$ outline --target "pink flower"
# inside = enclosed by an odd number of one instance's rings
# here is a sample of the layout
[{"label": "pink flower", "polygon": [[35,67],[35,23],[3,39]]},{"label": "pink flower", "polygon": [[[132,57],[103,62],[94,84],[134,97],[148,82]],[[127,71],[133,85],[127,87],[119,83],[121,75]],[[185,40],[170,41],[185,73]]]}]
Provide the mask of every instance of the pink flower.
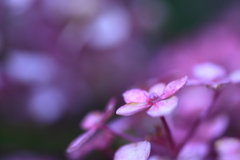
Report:
[{"label": "pink flower", "polygon": [[227,73],[224,67],[221,66],[210,62],[206,62],[194,66],[192,72],[193,70],[193,76],[197,79],[192,79],[188,80],[188,85],[205,85],[211,88],[216,89],[217,89],[229,83],[239,83],[240,81],[240,69],[237,69],[231,72],[227,76]]},{"label": "pink flower", "polygon": [[188,85],[201,84],[202,84],[214,89],[217,89],[227,84],[232,81],[237,81],[239,75],[234,73],[228,77],[225,68],[219,65],[210,62],[206,62],[204,63],[203,63],[193,66],[193,74],[196,79],[189,80],[189,81]]},{"label": "pink flower", "polygon": [[162,116],[171,113],[173,109],[177,106],[178,100],[178,99],[175,95],[187,82],[188,77],[186,76],[185,76],[169,83],[165,86],[165,84],[161,83],[156,84],[150,88],[149,92],[139,89],[130,89],[123,93],[124,100],[127,104],[124,105],[119,108],[116,112],[116,114],[121,115],[127,116],[132,115],[147,108],[149,108],[147,112],[150,116],[155,117]]},{"label": "pink flower", "polygon": [[103,124],[104,124],[107,119],[113,115],[115,109],[115,105],[116,103],[115,99],[110,99],[108,103],[105,108],[105,110],[104,112],[100,111],[93,111],[87,114],[83,119],[80,124],[80,127],[85,130],[96,128],[97,128]]},{"label": "pink flower", "polygon": [[96,111],[90,112],[83,120],[81,124],[81,127],[86,130],[88,130],[88,131],[80,135],[71,142],[67,149],[68,154],[69,153],[74,151],[78,149],[86,143],[96,132],[105,122],[113,113],[113,110],[114,112],[116,102],[115,99],[110,99],[108,103],[105,108],[105,110],[104,112]]},{"label": "pink flower", "polygon": [[[75,159],[73,160],[79,159],[79,160],[83,158],[95,150],[102,150],[100,151],[107,149],[112,143],[116,136],[104,130],[100,129],[96,130],[97,129],[90,129],[90,130],[80,135],[74,140],[72,141],[67,150],[67,155],[68,159]],[[119,118],[109,122],[106,126],[109,130],[111,130],[116,133],[120,133],[130,129],[134,123],[131,118],[133,117],[119,117]]]}]

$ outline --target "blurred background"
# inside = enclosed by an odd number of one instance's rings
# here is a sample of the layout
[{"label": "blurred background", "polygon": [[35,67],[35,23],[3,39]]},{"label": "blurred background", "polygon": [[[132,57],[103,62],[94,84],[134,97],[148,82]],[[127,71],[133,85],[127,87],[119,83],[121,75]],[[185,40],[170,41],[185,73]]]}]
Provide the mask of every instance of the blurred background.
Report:
[{"label": "blurred background", "polygon": [[136,84],[146,82],[149,78],[169,79],[190,73],[192,65],[206,61],[211,61],[223,65],[229,71],[240,67],[240,58],[239,54],[240,48],[240,3],[236,0],[203,0],[199,1],[183,0],[89,0],[0,0],[0,159],[8,160],[29,159],[59,160],[66,159],[65,150],[72,139],[82,132],[79,128],[79,122],[88,111],[96,109],[103,109],[108,99],[114,96],[118,99],[118,108],[123,102],[121,95],[125,90]]}]

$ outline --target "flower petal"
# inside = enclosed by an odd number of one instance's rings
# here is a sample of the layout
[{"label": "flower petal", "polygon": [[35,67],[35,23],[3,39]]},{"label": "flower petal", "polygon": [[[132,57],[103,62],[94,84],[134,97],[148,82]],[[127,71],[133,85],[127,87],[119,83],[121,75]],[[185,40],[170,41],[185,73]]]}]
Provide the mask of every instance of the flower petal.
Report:
[{"label": "flower petal", "polygon": [[115,154],[114,159],[115,160],[147,160],[149,156],[151,147],[150,142],[144,141],[141,142],[133,143],[125,145],[118,149]]},{"label": "flower petal", "polygon": [[230,137],[224,137],[220,139],[219,139],[215,142],[215,146],[216,150],[217,151],[219,155],[230,155],[228,156],[235,154],[236,154],[240,155],[240,140],[238,138]]},{"label": "flower petal", "polygon": [[209,151],[209,147],[208,144],[207,144],[203,142],[190,142],[192,141],[189,142],[183,146],[183,147],[178,156],[177,160],[203,160],[206,155],[207,155]]},{"label": "flower petal", "polygon": [[166,86],[164,83],[158,83],[156,84],[149,89],[149,93],[155,92],[154,93],[158,94],[158,96],[161,96],[163,93]]},{"label": "flower petal", "polygon": [[137,89],[133,89],[127,90],[127,91],[123,93],[123,96],[124,100],[126,103],[135,102],[141,103],[149,101],[148,100],[148,92],[144,90],[139,89],[135,88]]},{"label": "flower petal", "polygon": [[195,65],[193,68],[193,73],[195,77],[203,80],[207,80],[209,81],[213,80],[217,78],[223,77],[226,73],[226,72],[223,67],[220,66],[210,62],[206,62],[198,65]]},{"label": "flower petal", "polygon": [[171,82],[167,84],[166,88],[165,88],[164,92],[160,98],[163,99],[164,99],[168,98],[172,96],[182,88],[187,82],[188,77],[186,76],[185,76],[181,78]]},{"label": "flower petal", "polygon": [[175,96],[172,97],[168,99],[164,100],[162,100],[160,101],[155,103],[147,112],[147,114],[148,114],[153,117],[157,117],[165,115],[170,113],[174,110],[177,105],[178,101],[178,98]]},{"label": "flower petal", "polygon": [[95,132],[96,130],[94,129],[92,129],[80,135],[71,142],[66,151],[69,152],[75,151],[77,149],[81,146],[88,140],[90,139]]},{"label": "flower petal", "polygon": [[82,120],[80,125],[82,129],[86,130],[90,130],[89,129],[97,127],[99,123],[102,119],[103,115],[103,112],[99,111],[93,111],[89,113],[82,119],[84,120]]},{"label": "flower petal", "polygon": [[116,99],[113,98],[109,100],[105,108],[105,110],[104,112],[98,111],[93,111],[87,114],[81,122],[80,125],[82,129],[87,130],[88,130],[92,128],[96,128],[100,125],[104,123],[114,112],[116,103]]},{"label": "flower petal", "polygon": [[[196,133],[193,138],[197,140],[204,141],[210,141],[219,137],[223,134],[226,129],[228,125],[229,121],[228,117],[223,115],[218,115],[220,116],[215,117],[210,120],[208,120],[201,124],[196,131]],[[205,134],[202,134],[203,133]]]},{"label": "flower petal", "polygon": [[111,98],[108,102],[105,108],[105,109],[101,122],[104,123],[108,118],[112,116],[115,110],[116,104],[116,99],[115,98]]},{"label": "flower petal", "polygon": [[116,114],[126,116],[132,115],[145,109],[149,107],[150,105],[147,103],[142,103],[130,102],[132,103],[128,103],[124,105],[117,109]]},{"label": "flower petal", "polygon": [[230,73],[229,78],[231,81],[231,82],[236,83],[240,82],[240,69],[239,69],[237,70],[236,70]]}]

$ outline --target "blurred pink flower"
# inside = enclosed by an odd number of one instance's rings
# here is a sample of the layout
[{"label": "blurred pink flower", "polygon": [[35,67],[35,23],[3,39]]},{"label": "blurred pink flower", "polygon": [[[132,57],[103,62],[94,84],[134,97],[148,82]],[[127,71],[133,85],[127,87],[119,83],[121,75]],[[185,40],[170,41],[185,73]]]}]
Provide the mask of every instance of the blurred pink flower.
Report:
[{"label": "blurred pink flower", "polygon": [[81,126],[84,129],[88,130],[88,131],[80,135],[71,142],[67,149],[67,153],[68,151],[69,153],[77,149],[78,149],[92,137],[95,133],[105,122],[108,118],[112,115],[115,108],[116,100],[114,99],[110,99],[107,105],[106,105],[104,113],[103,113],[100,115],[95,112],[92,112],[86,116],[83,120],[81,124]]}]

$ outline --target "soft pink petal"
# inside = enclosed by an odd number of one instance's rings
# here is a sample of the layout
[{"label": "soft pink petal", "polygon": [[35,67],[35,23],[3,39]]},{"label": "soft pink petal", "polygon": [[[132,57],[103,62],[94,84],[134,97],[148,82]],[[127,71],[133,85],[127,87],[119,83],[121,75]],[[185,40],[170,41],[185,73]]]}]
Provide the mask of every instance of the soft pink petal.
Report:
[{"label": "soft pink petal", "polygon": [[240,81],[240,69],[236,70],[230,73],[229,78],[231,81],[231,82],[235,83],[239,83]]},{"label": "soft pink petal", "polygon": [[161,99],[165,99],[170,97],[172,96],[182,88],[187,82],[188,77],[186,76],[185,76],[181,78],[171,82],[168,84],[167,85],[165,89],[163,95],[162,93]]},{"label": "soft pink petal", "polygon": [[112,116],[115,110],[116,104],[116,99],[115,98],[111,98],[108,102],[105,108],[105,109],[101,122],[104,123],[108,118]]},{"label": "soft pink petal", "polygon": [[103,115],[104,114],[100,111],[93,111],[89,113],[82,119],[84,120],[82,120],[80,125],[82,129],[86,130],[90,130],[89,129],[97,127],[97,126],[102,119]]},{"label": "soft pink petal", "polygon": [[177,160],[203,160],[206,155],[207,155],[209,151],[209,147],[208,144],[201,142],[188,142],[182,149],[179,154]]},{"label": "soft pink petal", "polygon": [[216,150],[217,151],[219,155],[227,155],[236,154],[240,155],[240,140],[238,138],[228,137],[224,137],[220,139],[215,142],[215,146]]},{"label": "soft pink petal", "polygon": [[93,111],[87,114],[81,122],[80,126],[81,126],[82,129],[87,130],[89,129],[98,127],[99,125],[104,123],[114,112],[116,103],[116,99],[112,98],[113,99],[110,99],[105,108],[105,110],[104,112],[98,111]]},{"label": "soft pink petal", "polygon": [[149,101],[148,100],[148,92],[144,90],[138,89],[130,89],[123,93],[123,96],[124,100],[126,103],[135,102],[141,103]]},{"label": "soft pink petal", "polygon": [[142,142],[133,143],[125,145],[118,149],[115,154],[114,159],[115,160],[147,160],[149,156],[151,147],[150,143],[146,141],[142,141]]},{"label": "soft pink petal", "polygon": [[218,65],[214,64],[210,62],[205,62],[207,63],[198,64],[200,65],[195,65],[193,68],[193,73],[195,77],[203,80],[209,80],[209,81],[213,80],[217,78],[223,77],[226,73],[225,69],[222,67]]},{"label": "soft pink petal", "polygon": [[117,109],[116,114],[126,116],[132,115],[145,109],[149,107],[149,104],[147,103],[140,103],[130,102],[132,103],[128,103],[124,105]]},{"label": "soft pink petal", "polygon": [[165,100],[162,100],[154,104],[147,112],[147,114],[148,114],[153,117],[157,117],[166,115],[170,113],[174,110],[178,103],[178,98],[175,96],[174,96],[170,98]]},{"label": "soft pink petal", "polygon": [[156,84],[150,88],[149,93],[155,92],[153,93],[155,93],[159,96],[161,96],[162,95],[164,90],[166,86],[164,83],[158,83]]},{"label": "soft pink petal", "polygon": [[240,155],[239,151],[238,153],[232,154],[228,154],[224,155],[226,154],[220,155],[219,154],[218,160],[239,160],[240,156]]},{"label": "soft pink petal", "polygon": [[214,91],[202,86],[196,86],[194,87],[186,87],[180,94],[179,92],[178,98],[180,99],[176,112],[180,117],[197,117],[201,115],[210,105],[210,104],[212,101]]},{"label": "soft pink petal", "polygon": [[79,147],[80,147],[88,140],[92,137],[96,130],[94,129],[92,129],[80,135],[71,142],[66,151],[69,152],[76,151],[74,150],[79,149]]},{"label": "soft pink petal", "polygon": [[[207,140],[209,141],[217,138],[221,136],[224,132],[228,125],[228,123],[229,121],[227,116],[221,115],[217,117],[210,120],[206,121],[199,126],[194,137],[197,140]],[[205,134],[202,134],[203,133]]]}]

